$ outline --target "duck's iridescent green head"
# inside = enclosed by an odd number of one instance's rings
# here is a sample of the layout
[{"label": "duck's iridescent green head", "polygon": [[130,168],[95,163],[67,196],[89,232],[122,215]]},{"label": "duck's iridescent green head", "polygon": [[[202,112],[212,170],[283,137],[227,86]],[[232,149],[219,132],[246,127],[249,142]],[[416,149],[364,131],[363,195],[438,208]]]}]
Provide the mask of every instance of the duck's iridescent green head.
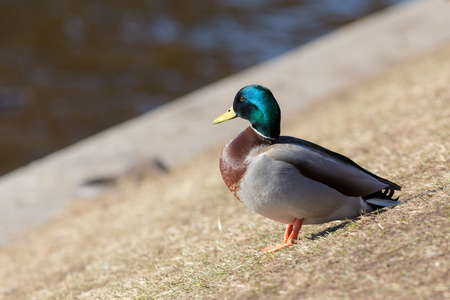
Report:
[{"label": "duck's iridescent green head", "polygon": [[278,139],[280,135],[280,128],[281,114],[279,106],[270,90],[263,86],[259,85],[250,85],[239,90],[235,97],[232,107],[224,114],[213,121],[214,124],[220,123],[238,116],[249,121],[254,129],[263,135],[270,138]]}]

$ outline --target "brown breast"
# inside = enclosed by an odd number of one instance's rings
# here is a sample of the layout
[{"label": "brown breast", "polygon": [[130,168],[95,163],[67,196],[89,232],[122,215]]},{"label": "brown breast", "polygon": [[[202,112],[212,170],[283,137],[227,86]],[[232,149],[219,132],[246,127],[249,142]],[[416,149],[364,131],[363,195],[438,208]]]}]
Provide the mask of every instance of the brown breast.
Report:
[{"label": "brown breast", "polygon": [[246,159],[252,150],[261,146],[268,145],[274,143],[270,140],[256,133],[251,127],[248,127],[227,144],[222,151],[219,163],[220,169],[224,182],[239,201],[241,201],[238,196],[237,193],[240,187],[240,182],[246,171],[249,163]]}]

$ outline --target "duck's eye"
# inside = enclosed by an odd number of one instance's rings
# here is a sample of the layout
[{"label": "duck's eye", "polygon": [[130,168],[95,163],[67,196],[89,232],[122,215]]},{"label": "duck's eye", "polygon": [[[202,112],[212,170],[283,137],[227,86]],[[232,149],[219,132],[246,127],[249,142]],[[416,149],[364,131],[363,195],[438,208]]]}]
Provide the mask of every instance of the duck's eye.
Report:
[{"label": "duck's eye", "polygon": [[248,99],[244,96],[241,96],[239,100],[241,101],[239,102],[243,102],[247,100]]}]

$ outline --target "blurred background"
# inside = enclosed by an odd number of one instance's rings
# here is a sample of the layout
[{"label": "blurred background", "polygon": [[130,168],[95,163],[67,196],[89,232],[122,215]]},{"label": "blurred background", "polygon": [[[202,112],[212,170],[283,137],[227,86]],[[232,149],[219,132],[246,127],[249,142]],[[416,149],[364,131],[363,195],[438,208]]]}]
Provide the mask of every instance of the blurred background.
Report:
[{"label": "blurred background", "polygon": [[257,63],[272,58],[348,23],[403,0],[252,0],[240,1],[198,0],[194,1],[160,0],[101,1],[96,0],[0,0],[0,176],[12,170],[109,127],[146,112],[191,91]]}]

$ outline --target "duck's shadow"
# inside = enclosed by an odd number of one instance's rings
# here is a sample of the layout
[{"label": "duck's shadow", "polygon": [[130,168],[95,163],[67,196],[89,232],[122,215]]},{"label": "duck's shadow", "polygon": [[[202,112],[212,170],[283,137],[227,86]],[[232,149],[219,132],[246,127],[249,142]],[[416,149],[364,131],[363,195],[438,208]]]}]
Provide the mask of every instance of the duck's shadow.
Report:
[{"label": "duck's shadow", "polygon": [[322,231],[317,233],[313,233],[307,236],[305,236],[306,239],[313,240],[313,241],[329,235],[332,233],[344,228],[350,224],[356,219],[352,219],[354,220],[348,220],[341,223],[335,226],[331,227],[328,228]]},{"label": "duck's shadow", "polygon": [[[305,236],[305,238],[313,241],[327,236],[339,230],[341,230],[353,223],[361,219],[361,216],[356,218],[349,220],[344,221],[341,223],[332,227],[330,227],[322,231],[317,233],[313,233],[307,236]],[[381,208],[370,213],[366,213],[365,215],[381,214],[385,212],[389,209],[387,207],[385,208]]]}]

